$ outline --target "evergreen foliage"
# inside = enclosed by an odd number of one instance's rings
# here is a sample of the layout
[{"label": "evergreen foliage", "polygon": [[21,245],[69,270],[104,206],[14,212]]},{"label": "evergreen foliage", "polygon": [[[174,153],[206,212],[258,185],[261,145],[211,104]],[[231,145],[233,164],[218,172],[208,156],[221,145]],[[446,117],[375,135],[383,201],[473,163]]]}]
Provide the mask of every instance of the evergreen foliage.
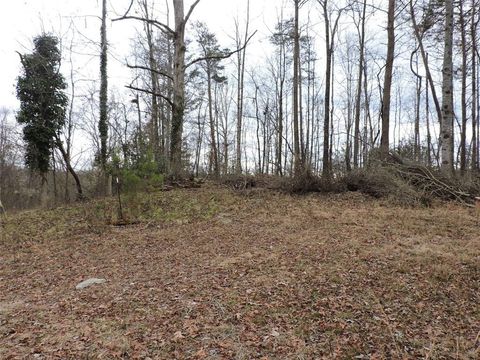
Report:
[{"label": "evergreen foliage", "polygon": [[25,160],[26,165],[32,170],[38,171],[43,174],[47,173],[49,169],[50,157],[56,141],[57,136],[64,124],[68,99],[64,91],[67,85],[63,76],[59,71],[61,56],[57,38],[47,34],[42,34],[34,39],[34,50],[32,54],[20,55],[23,67],[22,74],[18,77],[17,88],[17,97],[20,101],[20,109],[17,115],[17,121],[24,125],[23,132],[23,137],[26,143]]}]

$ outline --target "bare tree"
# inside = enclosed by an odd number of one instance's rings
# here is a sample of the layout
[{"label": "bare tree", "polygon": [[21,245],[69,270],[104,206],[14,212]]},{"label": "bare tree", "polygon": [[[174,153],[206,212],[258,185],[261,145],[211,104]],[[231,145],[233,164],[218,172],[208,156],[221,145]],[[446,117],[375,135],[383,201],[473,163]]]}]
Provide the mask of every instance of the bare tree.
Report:
[{"label": "bare tree", "polygon": [[471,43],[471,72],[472,102],[471,109],[472,125],[471,158],[471,166],[474,171],[478,170],[478,148],[477,144],[478,138],[478,130],[477,123],[478,125],[477,100],[477,95],[478,91],[477,86],[477,30],[478,23],[477,16],[477,5],[476,0],[472,0],[471,7],[472,14],[471,15],[470,37]]},{"label": "bare tree", "polygon": [[395,0],[389,0],[388,4],[388,13],[387,34],[388,38],[387,47],[387,55],[385,71],[384,84],[382,98],[382,107],[381,111],[382,129],[380,149],[382,156],[386,156],[389,151],[389,133],[391,98],[391,92],[393,72],[393,67],[395,51]]},{"label": "bare tree", "polygon": [[101,32],[101,42],[100,46],[101,50],[100,57],[100,114],[98,126],[100,138],[100,162],[103,174],[104,188],[104,192],[107,196],[111,195],[107,172],[107,159],[108,155],[107,151],[108,131],[108,85],[107,62],[107,51],[108,49],[106,23],[107,13],[107,1],[103,0],[102,3]]},{"label": "bare tree", "polygon": [[465,175],[467,164],[467,142],[466,138],[467,130],[467,82],[468,72],[467,68],[468,62],[467,35],[467,23],[464,5],[464,1],[459,1],[459,15],[461,43],[462,68],[461,85],[461,118],[460,141],[460,170],[462,175]]},{"label": "bare tree", "polygon": [[[244,46],[242,51],[237,52],[237,117],[236,140],[236,155],[235,170],[237,174],[241,173],[241,152],[242,127],[244,100],[244,84],[245,70],[246,50],[246,46]],[[238,21],[236,21],[236,42],[237,48],[241,48],[248,41],[249,33],[250,11],[250,0],[247,0],[247,11],[245,29],[243,40],[241,36]]]},{"label": "bare tree", "polygon": [[359,53],[358,74],[357,91],[355,101],[355,117],[354,121],[353,152],[353,162],[354,168],[358,167],[359,154],[360,150],[360,126],[361,104],[362,91],[365,55],[365,30],[366,16],[367,0],[362,0],[362,10],[360,16],[359,24],[356,23],[357,30],[359,38]]},{"label": "bare tree", "polygon": [[453,48],[454,16],[453,0],[445,0],[445,18],[444,53],[442,73],[443,74],[442,95],[442,117],[440,133],[441,149],[441,168],[444,173],[453,176],[454,172],[454,134],[453,123],[454,119],[453,104]]},{"label": "bare tree", "polygon": [[294,40],[293,67],[293,104],[292,108],[293,120],[294,155],[294,175],[297,176],[301,174],[305,170],[300,148],[300,137],[299,130],[300,132],[299,115],[299,88],[300,84],[299,80],[300,66],[300,42],[299,19],[299,11],[301,4],[305,3],[305,1],[298,0],[294,0],[295,15],[294,18],[294,34],[293,32]]},{"label": "bare tree", "polygon": [[322,175],[326,178],[330,178],[332,174],[331,153],[331,137],[333,133],[330,128],[334,123],[331,123],[332,101],[332,78],[333,56],[335,44],[335,38],[339,22],[343,9],[338,10],[336,19],[334,21],[332,26],[331,23],[331,11],[329,8],[328,0],[318,0],[322,8],[325,28],[326,65],[324,107],[324,132],[323,155],[323,170]]}]

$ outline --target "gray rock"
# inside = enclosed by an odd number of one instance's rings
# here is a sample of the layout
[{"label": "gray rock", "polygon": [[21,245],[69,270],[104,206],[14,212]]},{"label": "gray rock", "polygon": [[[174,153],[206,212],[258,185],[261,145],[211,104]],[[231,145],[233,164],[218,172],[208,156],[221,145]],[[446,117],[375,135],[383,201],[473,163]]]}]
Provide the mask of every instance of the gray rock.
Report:
[{"label": "gray rock", "polygon": [[91,278],[86,280],[85,280],[76,285],[76,289],[79,290],[83,289],[96,284],[102,284],[106,282],[106,279],[95,278]]}]

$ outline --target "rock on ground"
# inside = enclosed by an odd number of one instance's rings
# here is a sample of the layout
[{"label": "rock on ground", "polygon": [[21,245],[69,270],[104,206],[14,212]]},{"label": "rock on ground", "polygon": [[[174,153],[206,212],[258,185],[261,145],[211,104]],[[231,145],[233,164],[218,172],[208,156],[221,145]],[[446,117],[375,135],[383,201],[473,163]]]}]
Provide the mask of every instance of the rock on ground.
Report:
[{"label": "rock on ground", "polygon": [[95,278],[91,278],[86,280],[85,280],[76,285],[76,289],[79,290],[83,289],[96,284],[101,284],[106,282],[106,279]]}]

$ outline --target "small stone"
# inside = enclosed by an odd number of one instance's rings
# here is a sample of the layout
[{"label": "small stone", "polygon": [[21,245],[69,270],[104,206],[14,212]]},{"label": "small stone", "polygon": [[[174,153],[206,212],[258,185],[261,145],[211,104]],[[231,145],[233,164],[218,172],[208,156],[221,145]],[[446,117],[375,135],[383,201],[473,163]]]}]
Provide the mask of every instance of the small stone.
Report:
[{"label": "small stone", "polygon": [[96,284],[102,284],[106,282],[106,279],[95,278],[91,278],[84,281],[83,281],[76,285],[76,289],[79,290],[83,289]]}]

